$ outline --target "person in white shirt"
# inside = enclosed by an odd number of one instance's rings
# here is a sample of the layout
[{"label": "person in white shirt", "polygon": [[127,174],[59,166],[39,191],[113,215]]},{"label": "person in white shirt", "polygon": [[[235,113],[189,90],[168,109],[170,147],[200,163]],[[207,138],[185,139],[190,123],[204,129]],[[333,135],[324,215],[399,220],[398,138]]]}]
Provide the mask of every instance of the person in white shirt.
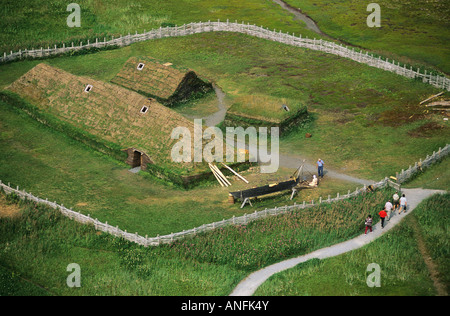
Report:
[{"label": "person in white shirt", "polygon": [[385,210],[388,215],[388,220],[390,220],[392,212],[393,205],[390,201],[389,199],[385,204]]},{"label": "person in white shirt", "polygon": [[402,211],[406,213],[407,204],[407,200],[405,196],[405,195],[404,193],[400,199],[400,202],[399,215]]},{"label": "person in white shirt", "polygon": [[394,209],[393,209],[394,211],[398,209],[396,208],[399,208],[400,204],[399,206],[399,196],[397,192],[393,195],[393,201]]},{"label": "person in white shirt", "polygon": [[316,187],[318,184],[318,180],[316,176],[317,175],[313,175],[313,179],[312,182],[309,183],[309,186]]}]

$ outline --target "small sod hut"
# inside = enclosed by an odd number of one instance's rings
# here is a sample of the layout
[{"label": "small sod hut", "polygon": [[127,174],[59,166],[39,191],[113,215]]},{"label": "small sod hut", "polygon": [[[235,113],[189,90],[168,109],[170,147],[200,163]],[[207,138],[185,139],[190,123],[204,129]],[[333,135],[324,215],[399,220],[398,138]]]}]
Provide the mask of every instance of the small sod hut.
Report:
[{"label": "small sod hut", "polygon": [[226,114],[224,122],[225,126],[260,127],[279,127],[281,134],[288,132],[292,127],[296,126],[306,119],[308,115],[307,108],[302,101],[283,98],[278,98],[265,95],[248,95],[244,96],[236,97]]},{"label": "small sod hut", "polygon": [[172,106],[178,103],[184,102],[192,98],[198,97],[212,90],[212,84],[198,77],[196,73],[189,69],[176,66],[171,63],[159,61],[150,57],[131,57],[125,64],[119,73],[113,78],[111,82],[149,97],[154,98],[166,106]]},{"label": "small sod hut", "polygon": [[183,175],[197,174],[208,169],[199,163],[173,163],[171,156],[171,149],[177,140],[171,139],[172,130],[177,127],[186,127],[193,134],[195,124],[174,111],[162,105],[154,99],[143,96],[137,93],[116,85],[86,77],[74,75],[60,69],[41,63],[36,66],[14,82],[7,89],[31,105],[35,117],[41,121],[46,120],[49,116],[54,121],[72,126],[69,130],[92,136],[93,142],[105,142],[105,144],[117,144],[119,149],[126,152],[128,157],[125,161],[133,167],[141,166],[143,170],[150,168],[159,176],[163,177],[168,174]]}]

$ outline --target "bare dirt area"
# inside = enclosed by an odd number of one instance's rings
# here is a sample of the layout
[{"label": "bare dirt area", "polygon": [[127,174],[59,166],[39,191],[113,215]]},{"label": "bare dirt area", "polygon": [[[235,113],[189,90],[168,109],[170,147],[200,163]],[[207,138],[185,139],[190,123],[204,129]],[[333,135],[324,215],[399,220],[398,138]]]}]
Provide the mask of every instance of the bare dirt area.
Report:
[{"label": "bare dirt area", "polygon": [[19,207],[15,204],[9,204],[6,199],[4,195],[0,195],[0,218],[11,217],[13,217],[18,216],[18,215],[20,211]]},{"label": "bare dirt area", "polygon": [[412,137],[420,137],[425,138],[430,137],[434,135],[440,131],[445,129],[445,127],[435,122],[429,122],[415,129],[408,132],[408,135]]},{"label": "bare dirt area", "polygon": [[424,109],[418,106],[412,105],[404,105],[404,106],[391,110],[386,111],[381,114],[377,122],[384,126],[400,126],[405,124],[409,124],[416,121],[425,119],[426,117],[425,112],[424,114]]}]

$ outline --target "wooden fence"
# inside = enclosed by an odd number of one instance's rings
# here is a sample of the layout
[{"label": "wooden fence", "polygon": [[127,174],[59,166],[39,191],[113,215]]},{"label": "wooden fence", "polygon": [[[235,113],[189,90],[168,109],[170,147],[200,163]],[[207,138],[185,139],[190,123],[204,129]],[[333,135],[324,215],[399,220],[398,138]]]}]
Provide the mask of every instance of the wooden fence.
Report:
[{"label": "wooden fence", "polygon": [[[94,225],[95,229],[119,237],[146,247],[149,246],[157,246],[163,244],[168,244],[176,240],[194,236],[199,233],[210,231],[214,229],[231,225],[245,225],[255,220],[271,216],[274,216],[314,206],[323,203],[332,203],[357,196],[367,191],[366,185],[362,188],[357,189],[353,192],[348,191],[347,194],[340,195],[339,192],[333,199],[329,196],[325,199],[319,198],[319,201],[304,201],[300,204],[287,205],[255,212],[237,217],[233,216],[232,218],[200,226],[192,229],[166,235],[153,237],[141,236],[137,233],[130,233],[126,231],[110,225],[107,222],[103,223],[86,215],[74,211],[56,203],[45,200],[28,193],[24,190],[19,190],[20,187],[12,188],[9,183],[6,186],[0,179],[0,187],[4,190],[6,194],[15,194],[22,199],[26,199],[38,203],[44,204],[59,211],[64,215],[82,224],[90,224]],[[387,186],[395,187],[400,192],[400,185],[410,178],[423,168],[425,168],[449,154],[450,150],[450,145],[448,144],[443,148],[429,156],[423,161],[421,160],[412,167],[397,174],[397,183],[386,178],[377,183],[371,185],[374,188],[383,188]]]},{"label": "wooden fence", "polygon": [[138,42],[168,37],[184,36],[206,32],[235,32],[282,43],[293,46],[306,48],[324,52],[351,59],[357,62],[366,64],[370,66],[389,71],[408,78],[417,78],[422,81],[444,90],[450,91],[450,79],[441,75],[429,73],[425,69],[422,74],[421,69],[414,69],[393,60],[384,59],[380,56],[376,57],[369,53],[351,48],[328,41],[304,38],[300,35],[291,34],[265,28],[254,25],[229,21],[223,22],[219,21],[215,22],[210,21],[206,22],[198,22],[186,24],[179,26],[161,28],[142,33],[129,34],[118,38],[113,37],[107,41],[105,37],[103,40],[97,38],[95,42],[80,43],[75,46],[73,42],[67,46],[64,43],[61,48],[57,46],[30,50],[26,49],[16,52],[4,53],[0,59],[0,63],[12,61],[27,58],[44,58],[50,56],[86,49],[95,48],[103,48],[111,46],[116,46],[123,47]]}]

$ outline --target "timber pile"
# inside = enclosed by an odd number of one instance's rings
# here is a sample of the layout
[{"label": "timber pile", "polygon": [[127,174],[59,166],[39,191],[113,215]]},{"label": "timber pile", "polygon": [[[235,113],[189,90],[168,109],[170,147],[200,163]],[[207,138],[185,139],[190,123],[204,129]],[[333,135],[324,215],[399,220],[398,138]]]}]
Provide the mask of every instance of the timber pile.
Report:
[{"label": "timber pile", "polygon": [[450,109],[450,101],[446,100],[442,101],[436,101],[426,105],[426,107],[432,107],[431,110],[442,111],[449,111]]},{"label": "timber pile", "polygon": [[[425,103],[425,107],[430,108],[430,110],[439,111],[449,111],[450,104],[450,100],[446,100],[444,96],[444,92],[441,92],[428,98],[424,100],[419,103],[420,105],[424,105]],[[434,99],[435,99],[438,98],[438,100],[430,103],[427,103]]]},{"label": "timber pile", "polygon": [[[226,177],[220,170],[217,166],[212,164],[213,163],[208,163],[210,169],[217,180],[222,187],[226,187],[231,186],[231,184]],[[229,170],[243,181],[248,184],[250,182],[243,177],[231,168],[225,164],[221,163],[221,164]]]}]

